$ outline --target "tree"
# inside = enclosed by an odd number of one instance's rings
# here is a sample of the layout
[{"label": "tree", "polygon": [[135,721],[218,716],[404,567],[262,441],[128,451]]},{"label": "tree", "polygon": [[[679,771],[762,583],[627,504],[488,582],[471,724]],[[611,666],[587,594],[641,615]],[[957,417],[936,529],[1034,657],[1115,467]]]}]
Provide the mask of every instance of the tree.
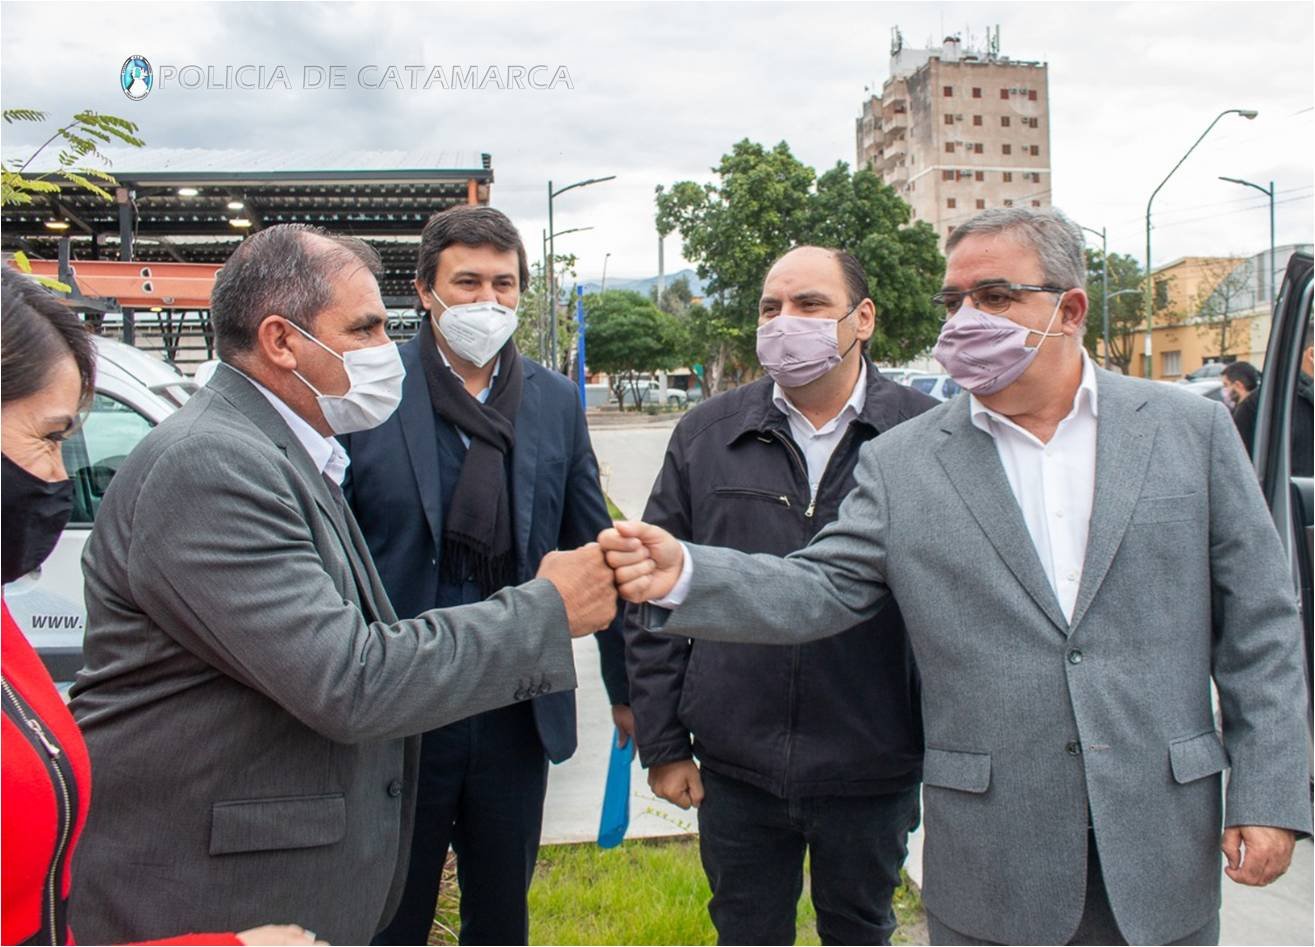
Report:
[{"label": "tree", "polygon": [[[1124,374],[1128,373],[1134,353],[1136,342],[1144,331],[1145,321],[1144,311],[1143,272],[1135,256],[1115,254],[1109,255],[1109,278],[1110,364]],[[1100,358],[1103,331],[1102,322],[1102,260],[1100,250],[1086,250],[1087,273],[1086,288],[1090,303],[1083,344],[1094,358]],[[1117,295],[1121,291],[1133,291]]]},{"label": "tree", "polygon": [[715,185],[683,181],[657,193],[657,223],[660,234],[680,230],[684,255],[696,265],[710,302],[690,328],[695,360],[703,362],[708,393],[716,393],[727,379],[739,379],[758,370],[754,350],[761,284],[771,263],[792,247],[807,243],[844,248],[858,256],[870,278],[868,290],[879,315],[869,353],[879,360],[904,361],[933,345],[942,321],[929,299],[938,288],[945,267],[933,229],[923,221],[910,227],[910,208],[868,169],[852,174],[842,162],[818,179],[813,169],[794,158],[784,141],[771,149],[743,139],[712,169],[719,179]]},{"label": "tree", "polygon": [[640,379],[654,371],[672,369],[681,364],[687,354],[688,344],[682,324],[677,318],[660,310],[639,292],[614,290],[585,296],[587,343],[586,361],[590,370],[608,373],[610,386],[623,410],[627,388],[631,393],[633,402],[638,409],[641,400]]},{"label": "tree", "polygon": [[[57,129],[48,139],[22,162],[0,162],[0,206],[30,205],[37,199],[45,201],[54,210],[58,210],[58,198],[65,185],[51,178],[58,175],[69,185],[83,188],[106,201],[113,201],[113,196],[94,181],[111,186],[117,185],[116,179],[101,167],[91,165],[87,161],[99,161],[106,165],[111,163],[98,149],[98,144],[108,144],[116,141],[135,147],[143,147],[144,141],[136,136],[137,125],[125,119],[88,110],[76,114],[70,123]],[[58,139],[61,143],[58,159],[59,169],[32,176],[26,170],[40,154]],[[3,110],[1,114],[5,124],[45,122],[48,114],[34,109],[16,108]],[[36,282],[64,294],[72,293],[71,286],[49,277],[35,276]],[[31,267],[25,253],[19,252],[13,256],[19,270],[30,273]]]},{"label": "tree", "polygon": [[660,301],[658,297],[657,285],[655,283],[650,289],[650,298],[662,311],[679,316],[684,316],[692,304],[693,296],[687,277],[682,276],[677,278],[663,289]]},{"label": "tree", "polygon": [[[0,206],[31,204],[36,196],[51,200],[62,191],[63,185],[51,178],[59,175],[67,183],[87,190],[106,201],[113,201],[113,196],[96,182],[113,186],[118,183],[103,167],[87,163],[94,160],[109,166],[110,160],[98,150],[100,145],[118,142],[134,147],[143,147],[144,141],[136,136],[137,125],[125,119],[88,110],[76,114],[71,122],[58,129],[23,162],[4,162],[0,174]],[[60,142],[58,169],[32,176],[26,170],[38,156],[56,141]],[[4,124],[46,122],[48,114],[34,109],[19,108],[2,110]]]},{"label": "tree", "polygon": [[1200,323],[1208,327],[1214,336],[1218,356],[1222,358],[1230,355],[1237,344],[1234,331],[1234,324],[1239,314],[1254,307],[1256,299],[1254,262],[1249,259],[1239,262],[1227,258],[1204,263],[1202,285],[1197,308],[1197,316]]},{"label": "tree", "polygon": [[[531,274],[529,285],[522,289],[518,309],[518,326],[513,338],[519,351],[550,367],[548,344],[550,326],[547,303],[547,283],[541,262],[535,262],[530,266]],[[555,256],[558,297],[556,316],[558,327],[558,344],[559,364],[556,369],[564,372],[572,363],[575,333],[575,312],[573,291],[568,294],[567,289],[575,278],[576,257],[572,254],[559,254]]]}]

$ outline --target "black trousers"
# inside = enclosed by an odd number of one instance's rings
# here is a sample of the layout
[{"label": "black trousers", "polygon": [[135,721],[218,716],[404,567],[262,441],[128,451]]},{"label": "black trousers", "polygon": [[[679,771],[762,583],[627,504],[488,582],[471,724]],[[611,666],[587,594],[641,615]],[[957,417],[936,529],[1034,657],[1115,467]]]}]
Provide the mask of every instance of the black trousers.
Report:
[{"label": "black trousers", "polygon": [[541,832],[548,762],[536,730],[531,704],[524,702],[473,717],[423,735],[415,828],[405,889],[397,914],[372,943],[382,945],[426,945],[449,845],[455,850],[460,890],[460,944],[528,944],[528,898]]},{"label": "black trousers", "polygon": [[811,893],[817,916],[817,929],[823,944],[888,944],[897,922],[891,905],[907,850],[907,836],[919,823],[919,787],[880,796],[818,796],[783,799],[748,784],[703,769],[705,798],[698,812],[701,857],[712,891],[709,911],[721,944],[794,944],[797,904],[801,895],[805,852],[810,856]]}]

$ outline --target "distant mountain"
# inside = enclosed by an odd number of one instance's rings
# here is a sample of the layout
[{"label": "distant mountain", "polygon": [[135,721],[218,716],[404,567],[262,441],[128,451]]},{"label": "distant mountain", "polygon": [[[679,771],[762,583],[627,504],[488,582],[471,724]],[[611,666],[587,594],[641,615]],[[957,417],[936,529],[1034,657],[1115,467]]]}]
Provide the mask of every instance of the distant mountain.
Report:
[{"label": "distant mountain", "polygon": [[[642,279],[615,279],[608,277],[607,290],[630,290],[648,296],[651,290],[657,283],[657,276]],[[688,281],[693,295],[700,298],[704,295],[702,283],[693,269],[684,269],[665,275],[665,285],[669,286],[677,279],[683,277]],[[587,295],[601,291],[601,283],[597,281],[587,281],[582,284]]]}]

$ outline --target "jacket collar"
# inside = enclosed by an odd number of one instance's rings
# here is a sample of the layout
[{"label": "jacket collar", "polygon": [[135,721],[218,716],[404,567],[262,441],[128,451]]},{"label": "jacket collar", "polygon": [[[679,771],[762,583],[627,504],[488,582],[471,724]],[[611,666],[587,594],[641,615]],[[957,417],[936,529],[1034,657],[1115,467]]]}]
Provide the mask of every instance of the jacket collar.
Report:
[{"label": "jacket collar", "polygon": [[[863,423],[880,435],[907,418],[902,413],[901,403],[903,391],[898,384],[884,377],[868,359],[864,357],[866,372],[866,395],[863,408],[855,421]],[[728,445],[749,434],[781,432],[789,434],[788,418],[773,402],[774,384],[770,377],[764,377],[747,386],[745,404],[740,414],[740,423],[735,426],[728,441]]]}]

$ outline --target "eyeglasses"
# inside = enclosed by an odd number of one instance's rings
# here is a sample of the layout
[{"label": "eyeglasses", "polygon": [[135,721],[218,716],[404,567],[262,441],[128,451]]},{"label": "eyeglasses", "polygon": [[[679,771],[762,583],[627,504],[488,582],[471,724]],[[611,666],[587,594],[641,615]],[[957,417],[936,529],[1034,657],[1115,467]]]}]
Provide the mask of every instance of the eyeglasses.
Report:
[{"label": "eyeglasses", "polygon": [[967,291],[942,291],[932,296],[931,301],[936,306],[945,308],[947,316],[955,314],[959,309],[965,296],[971,298],[973,305],[982,311],[995,315],[1003,315],[1018,298],[1018,294],[1026,292],[1044,292],[1062,294],[1068,290],[1057,286],[1041,286],[1001,281],[981,284]]}]

